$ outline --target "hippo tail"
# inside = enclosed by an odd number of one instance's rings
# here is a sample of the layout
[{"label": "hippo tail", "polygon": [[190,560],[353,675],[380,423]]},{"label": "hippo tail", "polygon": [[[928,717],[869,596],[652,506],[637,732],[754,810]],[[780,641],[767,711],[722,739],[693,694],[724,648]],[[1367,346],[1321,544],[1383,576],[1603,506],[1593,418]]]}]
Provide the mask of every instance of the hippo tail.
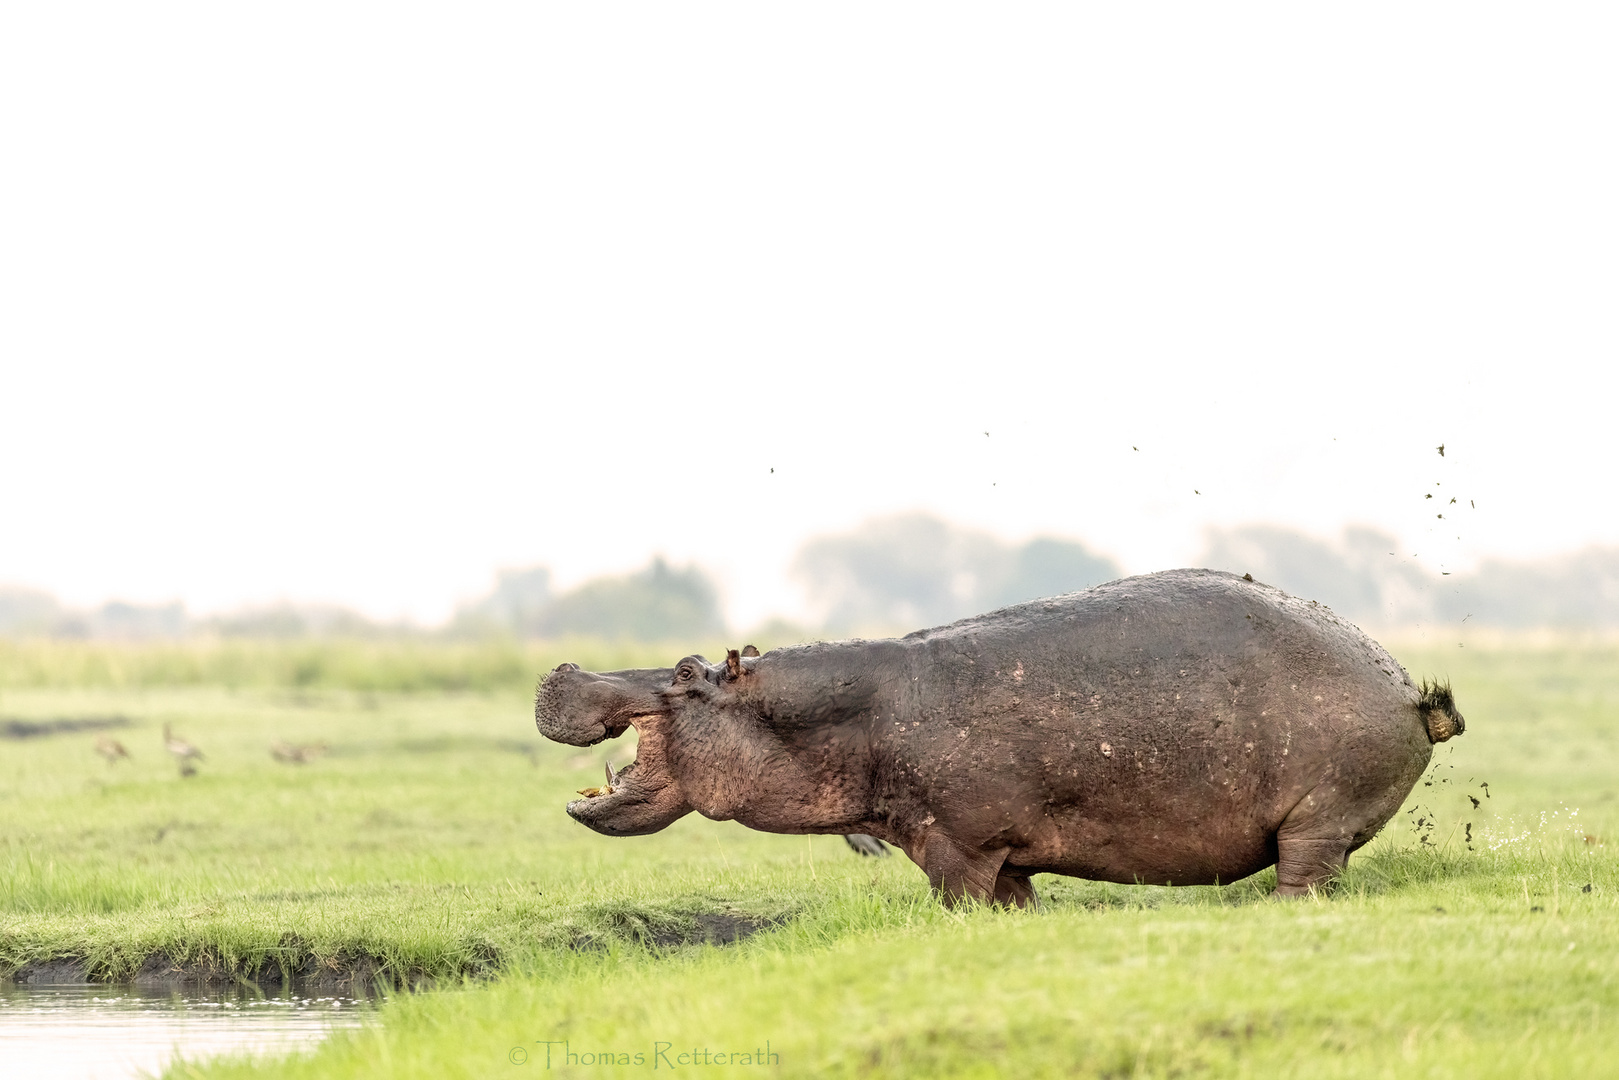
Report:
[{"label": "hippo tail", "polygon": [[1465,732],[1465,720],[1456,707],[1451,687],[1448,682],[1429,681],[1425,679],[1419,686],[1419,699],[1415,705],[1424,718],[1430,743],[1442,742]]}]

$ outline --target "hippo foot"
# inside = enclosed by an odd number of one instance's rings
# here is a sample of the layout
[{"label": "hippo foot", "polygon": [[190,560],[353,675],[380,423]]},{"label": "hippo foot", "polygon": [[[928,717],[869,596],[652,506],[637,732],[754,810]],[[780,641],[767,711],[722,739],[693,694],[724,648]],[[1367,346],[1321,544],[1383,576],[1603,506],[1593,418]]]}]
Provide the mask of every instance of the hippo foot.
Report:
[{"label": "hippo foot", "polygon": [[1022,908],[1039,908],[1038,897],[1028,876],[1012,873],[1004,870],[997,876],[994,895],[995,903]]},{"label": "hippo foot", "polygon": [[1038,906],[1038,899],[1028,875],[1014,868],[1004,868],[1010,848],[1000,848],[993,851],[969,850],[937,832],[927,834],[920,852],[911,856],[927,874],[932,888],[947,906],[952,906],[964,899],[1024,908]]}]

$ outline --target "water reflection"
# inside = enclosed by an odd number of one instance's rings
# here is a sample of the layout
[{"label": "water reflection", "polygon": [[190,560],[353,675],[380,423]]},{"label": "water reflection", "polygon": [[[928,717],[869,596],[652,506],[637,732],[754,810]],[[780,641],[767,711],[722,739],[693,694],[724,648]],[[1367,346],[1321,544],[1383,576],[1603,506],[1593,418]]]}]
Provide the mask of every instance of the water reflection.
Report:
[{"label": "water reflection", "polygon": [[258,997],[232,991],[204,992],[181,995],[129,987],[91,986],[20,986],[0,982],[0,1057],[5,1075],[110,1080],[158,1074],[178,1053],[190,1060],[226,1053],[283,1053],[316,1044],[335,1029],[359,1027],[363,1002],[351,997]]}]

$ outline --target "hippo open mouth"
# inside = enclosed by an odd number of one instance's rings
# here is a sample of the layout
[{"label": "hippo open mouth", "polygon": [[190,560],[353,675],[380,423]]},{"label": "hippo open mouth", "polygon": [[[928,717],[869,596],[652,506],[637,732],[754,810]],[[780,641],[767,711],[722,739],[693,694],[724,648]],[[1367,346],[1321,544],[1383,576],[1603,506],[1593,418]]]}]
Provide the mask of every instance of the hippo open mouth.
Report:
[{"label": "hippo open mouth", "polygon": [[637,760],[616,773],[610,773],[605,785],[586,789],[566,806],[570,816],[596,831],[613,836],[641,835],[661,829],[691,809],[667,767],[661,725],[668,709],[662,693],[672,678],[672,669],[645,669],[604,673],[587,672],[565,663],[546,676],[536,694],[536,725],[547,738],[584,747],[622,736],[633,725],[638,731]]},{"label": "hippo open mouth", "polygon": [[678,784],[670,773],[662,752],[662,739],[657,727],[661,716],[643,715],[635,725],[640,736],[636,760],[614,774],[609,766],[609,782],[599,787],[587,788],[567,804],[567,813],[577,821],[600,833],[616,836],[640,835],[658,831],[691,810]]}]

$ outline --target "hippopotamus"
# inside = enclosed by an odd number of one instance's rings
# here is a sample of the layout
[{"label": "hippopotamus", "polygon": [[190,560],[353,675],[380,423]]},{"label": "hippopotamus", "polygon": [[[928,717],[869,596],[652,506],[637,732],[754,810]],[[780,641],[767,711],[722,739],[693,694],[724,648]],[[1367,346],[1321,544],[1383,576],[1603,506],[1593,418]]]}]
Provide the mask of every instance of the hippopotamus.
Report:
[{"label": "hippopotamus", "polygon": [[1433,745],[1465,729],[1448,685],[1417,684],[1381,646],[1330,610],[1244,576],[1191,568],[1151,574],[1010,607],[896,639],[823,642],[773,650],[730,650],[721,664],[689,655],[672,667],[593,673],[565,663],[544,677],[536,692],[536,725],[547,738],[582,747],[638,729],[638,756],[609,787],[567,804],[569,816],[603,835],[655,833],[691,811],[774,833],[869,834],[901,848],[948,904],[964,898],[1023,906],[1036,902],[1031,876],[1046,873],[1115,882],[1178,885],[1230,883],[1275,865],[1278,895],[1293,897],[1325,885],[1396,812],[1429,763]]}]

